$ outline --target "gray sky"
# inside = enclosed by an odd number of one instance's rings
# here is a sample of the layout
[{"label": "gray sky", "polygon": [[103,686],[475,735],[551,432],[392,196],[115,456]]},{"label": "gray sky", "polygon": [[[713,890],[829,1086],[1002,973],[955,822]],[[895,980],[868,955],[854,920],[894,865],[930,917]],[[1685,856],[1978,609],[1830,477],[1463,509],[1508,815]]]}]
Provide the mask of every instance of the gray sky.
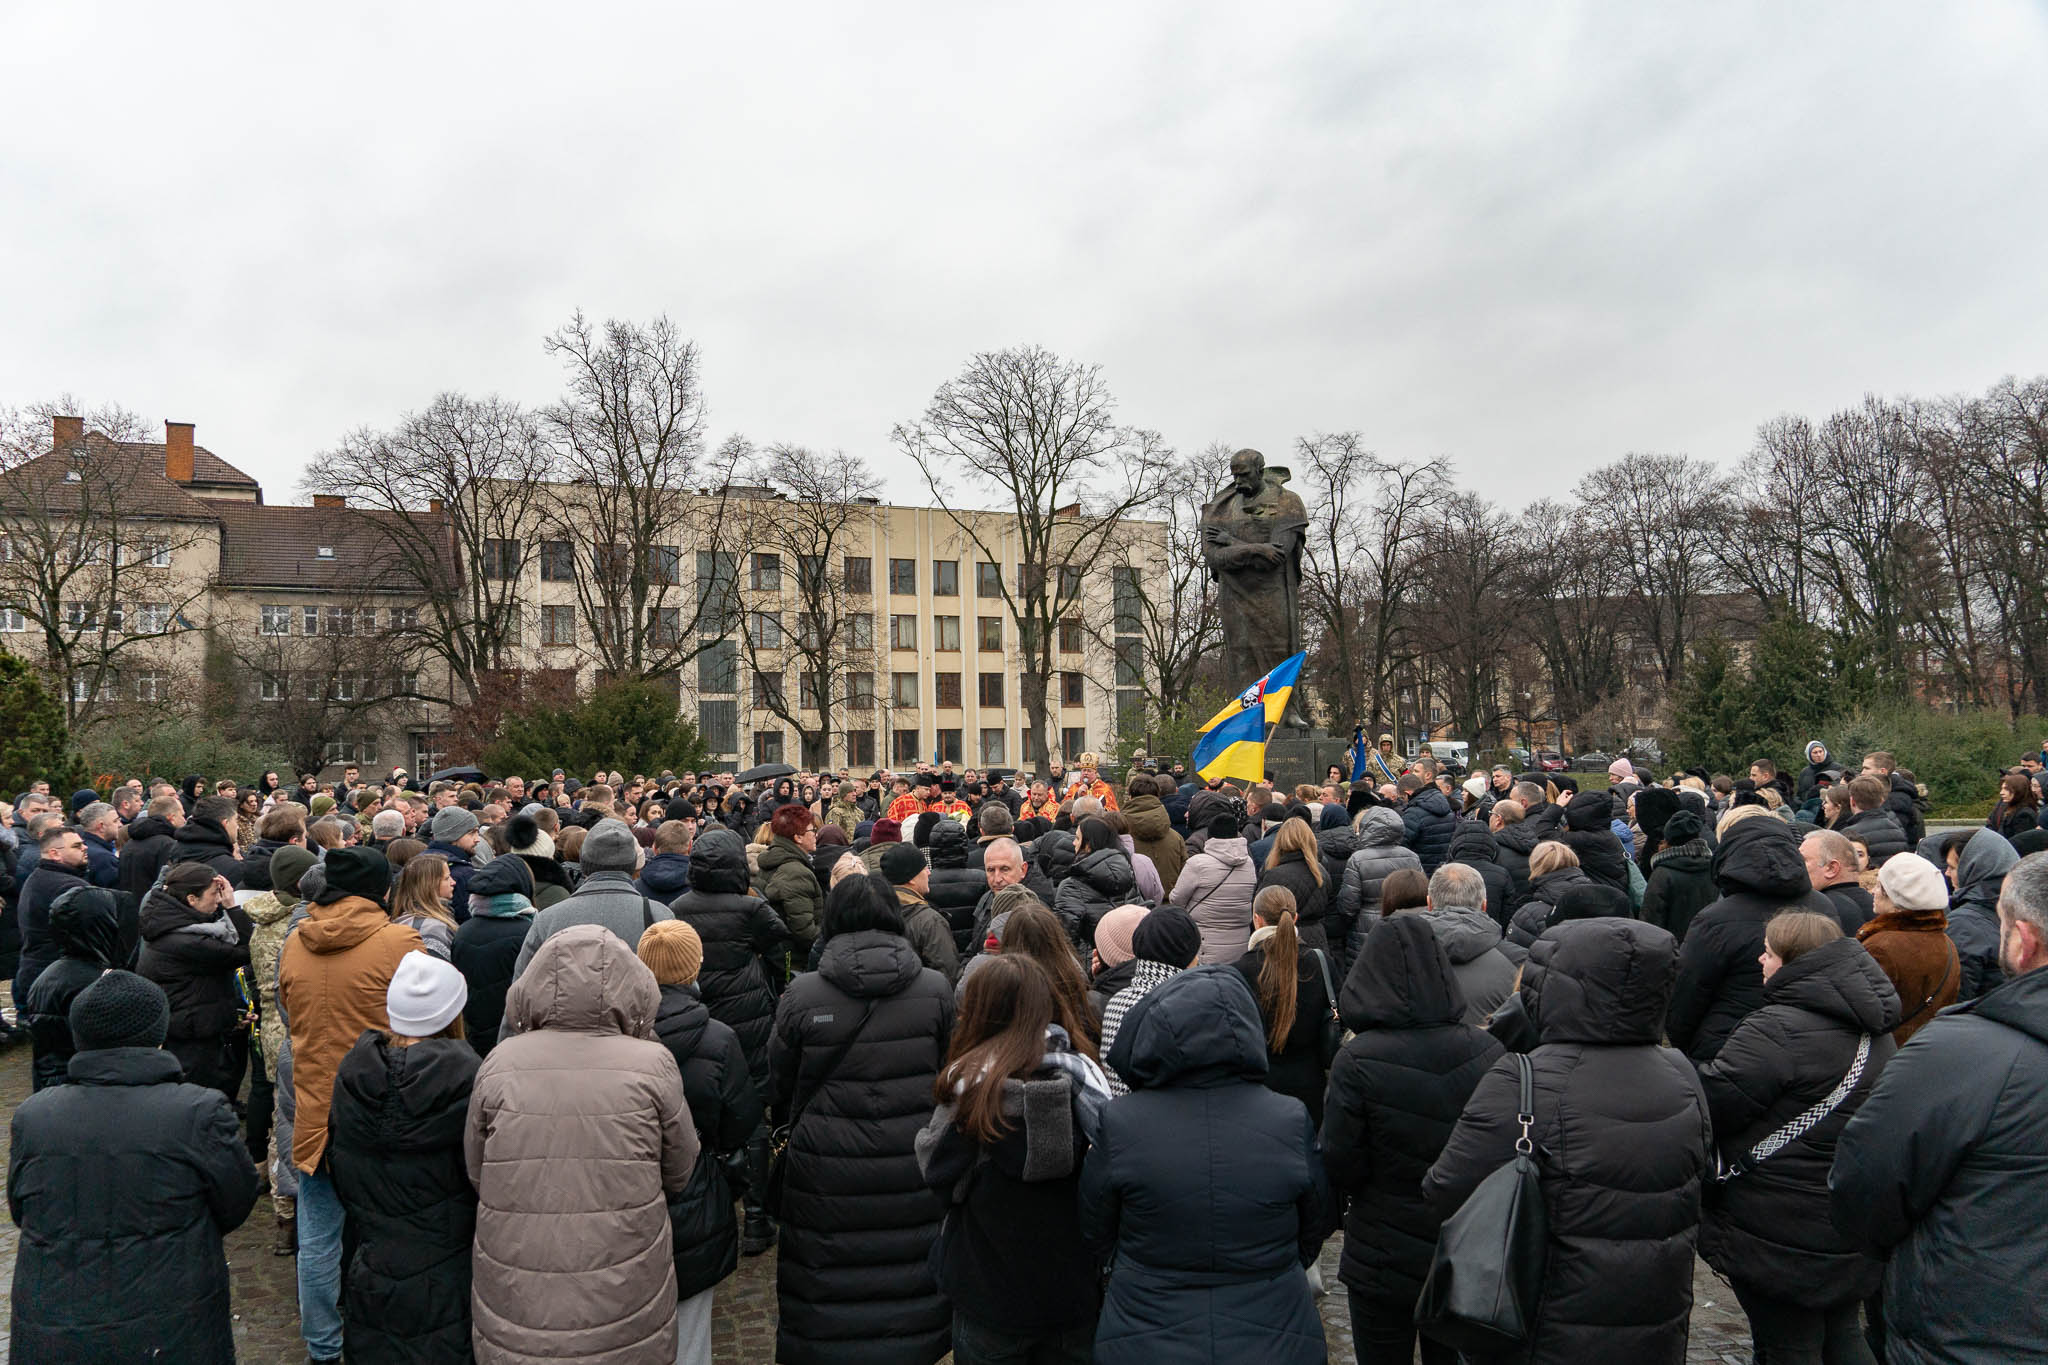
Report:
[{"label": "gray sky", "polygon": [[199,440],[290,500],[303,463],[354,425],[386,425],[447,387],[545,402],[560,386],[539,339],[580,306],[595,317],[670,314],[703,348],[712,430],[863,452],[907,501],[921,490],[887,440],[974,351],[1031,341],[1102,365],[1124,417],[1191,449],[1215,438],[1283,454],[1298,434],[1356,427],[1387,458],[1452,457],[1464,482],[1516,507],[1633,448],[1739,458],[1759,423],[1786,409],[1819,415],[1871,391],[1936,395],[2048,369],[2048,9],[2039,4],[1126,5],[601,6],[384,6],[335,26],[301,7],[10,5],[0,21],[0,403],[74,393],[197,424]]}]

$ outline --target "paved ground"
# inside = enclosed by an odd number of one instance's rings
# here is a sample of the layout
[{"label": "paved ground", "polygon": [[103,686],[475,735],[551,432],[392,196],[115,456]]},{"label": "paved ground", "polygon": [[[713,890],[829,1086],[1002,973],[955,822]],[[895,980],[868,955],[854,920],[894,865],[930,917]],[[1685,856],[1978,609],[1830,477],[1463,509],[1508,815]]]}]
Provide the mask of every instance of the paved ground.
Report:
[{"label": "paved ground", "polygon": [[[267,1196],[247,1223],[228,1239],[239,1359],[247,1365],[298,1365],[306,1359],[297,1331],[295,1262],[270,1254],[271,1225]],[[772,1361],[775,1323],[774,1258],[772,1254],[743,1262],[740,1271],[717,1289],[714,1340],[715,1359],[735,1365],[768,1365]],[[1692,1340],[1689,1362],[1717,1365],[1747,1365],[1749,1354],[1746,1324],[1730,1293],[1701,1263],[1696,1274]],[[1339,1238],[1332,1238],[1321,1259],[1326,1282],[1336,1290],[1321,1302],[1332,1362],[1352,1361],[1348,1312],[1336,1279]],[[0,1106],[8,1115],[29,1092],[29,1047],[23,1044],[0,1051]],[[0,1269],[11,1283],[17,1233],[9,1220],[0,1220]],[[7,1319],[9,1303],[0,1297],[0,1325]],[[0,1364],[7,1359],[5,1338],[0,1338]],[[0,1123],[0,1149],[4,1149],[7,1127]]]}]

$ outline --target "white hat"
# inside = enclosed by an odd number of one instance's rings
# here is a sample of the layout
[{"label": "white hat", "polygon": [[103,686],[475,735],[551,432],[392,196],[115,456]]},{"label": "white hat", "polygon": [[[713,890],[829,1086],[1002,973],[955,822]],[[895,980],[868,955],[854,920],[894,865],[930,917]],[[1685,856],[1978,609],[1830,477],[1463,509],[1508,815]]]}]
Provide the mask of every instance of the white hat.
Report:
[{"label": "white hat", "polygon": [[1476,774],[1469,777],[1462,785],[1466,794],[1475,799],[1483,798],[1487,789],[1487,782],[1484,776]]},{"label": "white hat", "polygon": [[1945,910],[1949,904],[1948,890],[1941,870],[1926,858],[1910,852],[1896,855],[1888,859],[1879,872],[1879,883],[1894,907],[1900,910]]},{"label": "white hat", "polygon": [[415,1038],[427,1038],[442,1032],[463,1010],[467,997],[466,979],[451,964],[420,950],[408,951],[395,970],[387,991],[387,1016],[392,1033]]}]

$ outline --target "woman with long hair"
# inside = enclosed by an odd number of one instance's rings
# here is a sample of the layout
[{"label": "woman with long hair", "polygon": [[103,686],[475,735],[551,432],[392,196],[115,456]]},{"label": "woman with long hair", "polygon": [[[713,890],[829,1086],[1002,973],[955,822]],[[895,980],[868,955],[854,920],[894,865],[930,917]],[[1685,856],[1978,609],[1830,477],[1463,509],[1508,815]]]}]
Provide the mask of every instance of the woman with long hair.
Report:
[{"label": "woman with long hair", "polygon": [[2001,781],[1999,798],[1985,823],[1988,828],[1996,829],[2009,840],[2024,832],[2039,827],[2039,791],[2031,776],[2021,770],[2005,774]]},{"label": "woman with long hair", "polygon": [[1326,1069],[1331,1059],[1322,1052],[1334,1004],[1324,983],[1324,965],[1314,957],[1318,951],[1299,941],[1291,895],[1283,887],[1268,887],[1255,898],[1249,951],[1234,965],[1252,987],[1266,1035],[1268,1060],[1267,1087],[1301,1100],[1318,1126],[1322,1121]]},{"label": "woman with long hair", "polygon": [[141,943],[136,972],[162,987],[170,1002],[169,1032],[163,1047],[178,1058],[186,1081],[218,1090],[233,1100],[239,1092],[246,1065],[249,1038],[236,986],[236,971],[249,965],[248,948],[228,910],[235,898],[234,888],[206,862],[174,862],[144,896],[137,920]]},{"label": "woman with long hair", "polygon": [[[1080,1239],[1078,1186],[1089,1138],[1110,1098],[1106,1079],[1093,1059],[1077,1052],[1061,1016],[1071,1014],[1050,974],[1031,955],[1007,950],[990,958],[968,981],[947,1064],[934,1081],[937,1107],[915,1144],[924,1179],[947,1200],[948,1214],[932,1259],[939,1287],[953,1306],[953,1359],[961,1365],[1027,1360],[1053,1365],[1089,1363],[1099,1308],[1099,1264]],[[1012,916],[1037,915],[1061,952],[1070,953],[1050,911],[1028,909]]]},{"label": "woman with long hair", "polygon": [[1330,899],[1316,835],[1307,821],[1295,815],[1282,823],[1256,883],[1255,894],[1274,886],[1285,888],[1293,896],[1298,933],[1303,944],[1327,950],[1329,946],[1323,919]]},{"label": "woman with long hair", "polygon": [[1056,916],[1041,904],[1029,903],[1009,914],[1001,936],[1000,955],[1030,957],[1045,970],[1058,1003],[1054,1021],[1064,1029],[1075,1051],[1096,1058],[1099,1031],[1095,1013],[1089,1002],[1088,986]]},{"label": "woman with long hair", "polygon": [[234,836],[236,855],[245,858],[259,839],[258,828],[263,796],[255,787],[242,788],[236,799],[236,822]]},{"label": "woman with long hair", "polygon": [[443,961],[450,960],[454,936],[458,926],[451,908],[456,883],[449,862],[439,855],[422,853],[408,860],[400,872],[391,895],[389,912],[392,921],[412,928],[419,933],[425,950]]},{"label": "woman with long hair", "polygon": [[1134,866],[1111,825],[1097,817],[1082,819],[1074,832],[1072,868],[1058,885],[1053,908],[1071,938],[1078,945],[1092,945],[1097,922],[1113,908],[1138,898]]}]

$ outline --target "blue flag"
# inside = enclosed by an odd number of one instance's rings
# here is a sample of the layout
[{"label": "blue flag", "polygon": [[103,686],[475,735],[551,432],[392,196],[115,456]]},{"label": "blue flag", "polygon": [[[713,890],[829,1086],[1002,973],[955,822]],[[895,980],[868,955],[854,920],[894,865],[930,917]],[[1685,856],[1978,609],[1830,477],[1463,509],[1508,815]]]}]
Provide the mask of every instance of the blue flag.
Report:
[{"label": "blue flag", "polygon": [[1355,782],[1365,779],[1369,749],[1363,735],[1362,724],[1355,727],[1353,743],[1350,748],[1351,766],[1351,781]]}]

